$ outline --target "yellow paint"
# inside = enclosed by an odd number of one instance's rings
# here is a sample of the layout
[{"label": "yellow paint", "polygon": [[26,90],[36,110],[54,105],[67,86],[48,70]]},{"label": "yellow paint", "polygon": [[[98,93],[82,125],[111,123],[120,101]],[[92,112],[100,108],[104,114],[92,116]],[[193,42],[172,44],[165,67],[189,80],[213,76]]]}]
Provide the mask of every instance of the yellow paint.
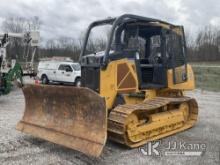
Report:
[{"label": "yellow paint", "polygon": [[155,98],[157,95],[157,94],[156,90],[145,90],[145,99],[148,100]]},{"label": "yellow paint", "polygon": [[[114,103],[117,93],[120,93],[126,90],[131,89],[135,91],[138,91],[138,83],[137,76],[133,68],[132,67],[134,64],[134,62],[130,61],[127,59],[123,59],[119,60],[113,61],[110,62],[105,70],[101,70],[100,75],[100,95],[103,97],[105,97],[107,109],[111,109]],[[127,65],[129,69],[129,73],[131,73],[133,78],[135,79],[135,82],[136,84],[134,88],[129,88],[119,89],[120,85],[118,86],[117,85],[117,66],[120,64],[125,64]],[[125,75],[125,77],[124,80],[126,77]]]},{"label": "yellow paint", "polygon": [[[184,90],[193,90],[195,87],[195,81],[193,72],[192,68],[188,63],[187,65],[187,77],[188,75],[187,79],[188,78],[186,82],[178,84],[174,84],[173,77],[173,70],[171,69],[167,71],[168,88],[169,89]],[[184,69],[185,67],[186,66],[182,66],[177,68],[176,69],[176,70],[180,69]]]},{"label": "yellow paint", "polygon": [[181,36],[183,36],[183,32],[181,27],[177,26],[178,27],[173,27],[171,30],[177,34]]},{"label": "yellow paint", "polygon": [[[126,103],[129,104],[134,104],[139,103],[144,100],[147,100],[155,98],[160,93],[166,93],[175,92],[175,89],[177,93],[183,90],[191,90],[195,88],[194,77],[191,65],[187,65],[187,70],[188,78],[186,82],[178,84],[174,84],[173,79],[173,70],[171,69],[167,71],[168,87],[169,88],[158,90],[146,90],[140,91],[138,88],[138,82],[137,75],[134,68],[135,63],[126,59],[120,59],[122,60],[118,60],[110,62],[105,70],[101,70],[100,77],[100,95],[105,98],[106,102],[107,109],[111,109],[114,103],[116,97],[118,93],[124,93],[124,91],[128,90],[132,90],[137,93],[142,92],[146,93],[145,94],[145,98],[132,97],[126,96],[124,98]],[[125,64],[128,66],[129,70],[127,74],[131,73],[133,78],[134,78],[136,84],[134,88],[120,88],[120,85],[126,77],[122,79],[118,87],[117,84],[117,66],[120,64]],[[182,66],[177,68],[176,67],[177,72],[182,70],[186,66]]]},{"label": "yellow paint", "polygon": [[110,109],[112,106],[114,102],[115,98],[117,94],[116,85],[116,71],[115,62],[110,62],[105,70],[101,70],[100,73],[100,95],[105,98],[106,104],[107,109]]},{"label": "yellow paint", "polygon": [[179,26],[172,26],[168,24],[160,23],[149,23],[154,26],[163,27],[164,29],[171,30],[175,33],[182,36],[183,34],[182,28]]},{"label": "yellow paint", "polygon": [[[138,113],[135,115],[134,113],[130,115],[127,119],[127,124],[126,122],[127,128],[127,135],[130,141],[134,143],[138,143],[144,140],[149,141],[146,139],[157,139],[161,136],[165,136],[169,135],[171,131],[175,133],[180,131],[177,129],[185,129],[190,126],[190,127],[194,124],[188,119],[191,118],[193,113],[189,113],[189,104],[185,102],[186,103],[181,103],[178,108],[179,109],[168,109],[167,111],[158,113],[159,112],[152,114],[148,114],[146,110],[145,114],[142,113],[138,115]],[[145,116],[144,118],[148,118],[148,119],[147,123],[145,120],[139,120]],[[196,117],[197,119],[197,114]]]},{"label": "yellow paint", "polygon": [[135,97],[125,96],[124,97],[126,104],[136,104],[140,103],[144,101],[144,98]]}]

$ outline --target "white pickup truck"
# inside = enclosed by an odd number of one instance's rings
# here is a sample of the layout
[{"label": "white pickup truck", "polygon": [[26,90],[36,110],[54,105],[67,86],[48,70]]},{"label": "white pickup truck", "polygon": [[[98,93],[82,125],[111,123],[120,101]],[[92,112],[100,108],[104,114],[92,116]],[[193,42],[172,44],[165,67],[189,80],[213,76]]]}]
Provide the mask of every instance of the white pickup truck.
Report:
[{"label": "white pickup truck", "polygon": [[38,67],[38,72],[37,76],[39,77],[42,82],[42,84],[47,84],[50,82],[69,83],[73,83],[77,86],[81,86],[81,68],[79,63],[76,63],[68,61],[55,61],[51,60],[53,61],[40,61]]}]

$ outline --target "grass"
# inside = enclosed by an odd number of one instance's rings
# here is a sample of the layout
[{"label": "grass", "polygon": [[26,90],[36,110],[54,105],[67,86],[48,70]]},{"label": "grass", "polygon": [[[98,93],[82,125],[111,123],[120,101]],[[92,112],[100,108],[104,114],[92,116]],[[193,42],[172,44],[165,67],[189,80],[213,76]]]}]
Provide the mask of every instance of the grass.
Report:
[{"label": "grass", "polygon": [[192,66],[195,65],[197,66],[198,65],[202,66],[200,65],[205,66],[220,66],[220,61],[215,61],[213,62],[190,62],[190,63]]},{"label": "grass", "polygon": [[[199,88],[205,90],[216,91],[220,91],[220,67],[207,67],[206,68],[204,63],[202,66],[204,65],[204,66],[204,67],[194,67],[193,68],[196,80],[196,88]],[[206,64],[206,65],[208,65],[210,64]]]}]

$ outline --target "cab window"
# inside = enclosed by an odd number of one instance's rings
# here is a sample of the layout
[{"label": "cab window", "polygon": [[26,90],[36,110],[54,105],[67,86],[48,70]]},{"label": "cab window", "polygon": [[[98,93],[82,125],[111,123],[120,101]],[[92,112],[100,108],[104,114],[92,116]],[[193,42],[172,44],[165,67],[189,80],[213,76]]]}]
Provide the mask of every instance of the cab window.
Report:
[{"label": "cab window", "polygon": [[65,65],[60,65],[58,69],[59,70],[65,70]]},{"label": "cab window", "polygon": [[81,68],[80,64],[72,64],[72,66],[75,71],[79,71]]},{"label": "cab window", "polygon": [[72,72],[73,71],[70,65],[67,65],[61,64],[58,69],[59,70],[67,71]]},{"label": "cab window", "polygon": [[183,44],[184,46],[184,41],[182,37],[174,33],[171,33],[166,35],[166,49],[167,47],[166,53],[166,57],[168,60],[168,67],[170,68],[177,67],[181,66],[185,64],[185,50]]}]

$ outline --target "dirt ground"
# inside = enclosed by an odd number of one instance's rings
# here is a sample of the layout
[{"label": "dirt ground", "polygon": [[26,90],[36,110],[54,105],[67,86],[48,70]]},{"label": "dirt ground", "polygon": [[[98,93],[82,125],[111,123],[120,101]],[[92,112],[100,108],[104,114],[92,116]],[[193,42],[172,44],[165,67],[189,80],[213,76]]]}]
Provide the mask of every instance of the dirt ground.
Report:
[{"label": "dirt ground", "polygon": [[142,154],[139,149],[129,149],[114,142],[108,141],[101,156],[98,158],[89,157],[79,152],[42,140],[33,137],[19,132],[15,130],[16,124],[22,116],[24,108],[24,98],[20,89],[14,89],[8,96],[0,96],[0,164],[43,164],[41,165],[50,164],[124,164],[164,164],[188,164],[199,165],[206,164],[219,165],[220,163],[220,92],[212,92],[197,90],[192,93],[187,93],[198,100],[200,110],[199,115],[199,120],[196,126],[191,129],[163,139],[160,147],[163,149],[163,144],[170,142],[179,141],[199,143],[198,142],[206,144],[206,150],[202,156],[147,156]]}]

